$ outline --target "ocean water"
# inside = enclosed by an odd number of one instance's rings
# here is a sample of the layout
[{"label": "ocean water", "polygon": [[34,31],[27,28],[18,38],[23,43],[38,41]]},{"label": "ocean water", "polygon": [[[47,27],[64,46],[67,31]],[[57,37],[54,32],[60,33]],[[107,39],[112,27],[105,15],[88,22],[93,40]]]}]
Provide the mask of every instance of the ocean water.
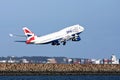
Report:
[{"label": "ocean water", "polygon": [[0,80],[120,80],[120,76],[118,75],[112,75],[108,76],[110,75],[105,76],[101,75],[81,75],[79,76],[0,76]]}]

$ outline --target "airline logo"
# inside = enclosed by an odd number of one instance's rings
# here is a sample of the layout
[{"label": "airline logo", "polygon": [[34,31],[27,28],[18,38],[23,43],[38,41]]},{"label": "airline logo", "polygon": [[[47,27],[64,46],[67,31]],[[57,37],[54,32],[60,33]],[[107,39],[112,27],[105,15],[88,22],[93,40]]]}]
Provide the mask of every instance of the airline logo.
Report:
[{"label": "airline logo", "polygon": [[26,44],[30,44],[34,39],[35,41],[35,37],[33,36],[34,37],[30,37],[26,42]]},{"label": "airline logo", "polygon": [[69,30],[65,32],[68,34],[74,32],[71,30]]},{"label": "airline logo", "polygon": [[28,28],[24,27],[23,30],[27,38],[26,44],[30,44],[34,39],[35,41],[35,36],[33,32],[31,32]]}]

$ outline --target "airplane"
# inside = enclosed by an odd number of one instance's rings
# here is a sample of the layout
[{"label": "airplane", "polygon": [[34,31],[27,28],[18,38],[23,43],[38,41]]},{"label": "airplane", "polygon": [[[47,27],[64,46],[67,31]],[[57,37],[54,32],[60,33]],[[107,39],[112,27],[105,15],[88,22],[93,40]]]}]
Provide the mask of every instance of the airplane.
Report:
[{"label": "airplane", "polygon": [[[62,43],[64,45],[66,45],[66,41],[72,40],[73,41],[80,41],[81,39],[79,35],[81,33],[84,31],[84,28],[78,24],[76,25],[75,25],[68,27],[56,32],[42,36],[39,37],[32,32],[31,30],[26,27],[23,27],[23,30],[25,35],[23,36],[19,36],[21,37],[25,37],[28,39],[25,41],[14,41],[17,42],[25,42],[27,44],[49,44],[50,43],[52,45],[57,46],[61,44]],[[11,37],[15,35],[12,34],[9,34]],[[18,36],[20,35],[16,35],[14,36]]]}]

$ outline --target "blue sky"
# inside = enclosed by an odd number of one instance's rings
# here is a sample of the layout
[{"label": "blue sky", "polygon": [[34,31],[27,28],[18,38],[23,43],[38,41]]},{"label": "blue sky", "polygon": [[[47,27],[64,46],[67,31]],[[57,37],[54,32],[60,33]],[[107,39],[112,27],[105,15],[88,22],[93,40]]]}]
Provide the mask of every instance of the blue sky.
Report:
[{"label": "blue sky", "polygon": [[[117,55],[118,58],[120,58],[120,6],[120,0],[58,0],[8,0],[1,0],[0,3],[0,34],[1,38],[0,45],[1,47],[0,52],[0,56],[53,56],[63,56],[68,57],[87,58],[108,58],[113,54]],[[9,37],[8,33],[23,34],[22,27],[26,26],[29,28],[38,35],[44,35],[61,29],[75,24],[79,24],[85,28],[84,32],[80,34],[82,40],[79,42],[74,42],[68,41],[66,46],[60,45],[61,46],[41,45],[27,45],[23,43],[15,43],[14,40],[26,40],[23,38],[13,38]]]}]

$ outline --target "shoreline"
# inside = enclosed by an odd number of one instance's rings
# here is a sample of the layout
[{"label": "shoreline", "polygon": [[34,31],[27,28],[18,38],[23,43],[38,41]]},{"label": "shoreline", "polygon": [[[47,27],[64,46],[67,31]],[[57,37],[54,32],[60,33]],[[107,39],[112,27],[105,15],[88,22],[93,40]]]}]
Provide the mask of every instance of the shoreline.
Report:
[{"label": "shoreline", "polygon": [[22,72],[18,71],[1,71],[0,74],[0,76],[39,76],[43,75],[54,76],[60,76],[58,75],[63,76],[67,76],[71,75],[75,76],[80,75],[102,75],[100,76],[105,75],[109,75],[107,76],[112,75],[120,75],[120,72],[47,72],[33,71],[28,72],[30,71],[20,71]]},{"label": "shoreline", "polygon": [[118,64],[119,65],[115,64],[117,65],[113,64],[101,64],[103,65],[99,64],[37,64],[29,63],[31,64],[26,64],[20,63],[22,64],[11,63],[13,64],[7,63],[2,64],[4,63],[0,64],[0,76],[32,76],[47,75],[120,75],[120,65]]}]

